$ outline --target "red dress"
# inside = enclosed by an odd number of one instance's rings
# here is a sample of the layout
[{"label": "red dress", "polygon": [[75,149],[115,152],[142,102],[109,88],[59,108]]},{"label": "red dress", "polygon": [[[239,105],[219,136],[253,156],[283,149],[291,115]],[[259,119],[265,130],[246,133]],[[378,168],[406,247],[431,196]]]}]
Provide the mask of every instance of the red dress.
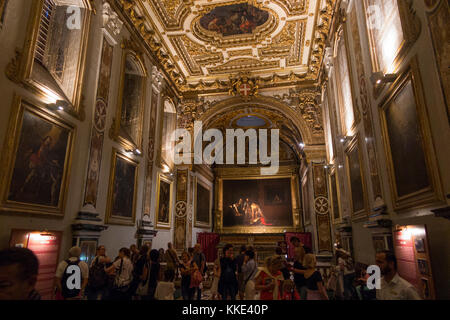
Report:
[{"label": "red dress", "polygon": [[[273,290],[261,290],[260,295],[260,300],[273,300]],[[260,276],[264,285],[266,285],[272,281],[274,280],[266,274],[264,271],[261,271]],[[278,300],[282,299],[281,298],[280,289],[281,291],[281,282],[280,280],[276,280],[278,283],[279,292],[278,293]],[[276,277],[277,277],[281,275],[281,273],[279,270],[275,276]]]}]

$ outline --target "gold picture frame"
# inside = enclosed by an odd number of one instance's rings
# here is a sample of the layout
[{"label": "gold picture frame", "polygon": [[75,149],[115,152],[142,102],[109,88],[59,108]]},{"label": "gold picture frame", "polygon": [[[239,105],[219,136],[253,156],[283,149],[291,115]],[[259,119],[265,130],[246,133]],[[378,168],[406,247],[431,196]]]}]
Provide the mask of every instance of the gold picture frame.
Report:
[{"label": "gold picture frame", "polygon": [[[146,94],[147,72],[144,62],[142,60],[141,55],[134,50],[127,47],[129,42],[125,41],[122,45],[123,51],[122,56],[120,81],[116,112],[116,114],[110,132],[110,137],[121,144],[126,150],[133,150],[138,149],[142,150],[143,130],[144,106]],[[141,91],[141,95],[138,108],[138,116],[139,121],[136,141],[133,141],[132,137],[122,129],[122,125],[121,121],[122,115],[123,103],[125,84],[125,80],[127,61],[130,57],[132,59],[136,67],[140,69],[142,80],[140,91]]]},{"label": "gold picture frame", "polygon": [[[422,207],[428,205],[445,203],[435,152],[435,149],[431,133],[427,110],[417,58],[413,57],[410,64],[391,87],[386,97],[380,104],[380,116],[385,155],[387,160],[387,167],[394,210],[403,210]],[[396,123],[399,127],[398,121],[389,121],[390,117],[388,113],[390,107],[395,106],[396,100],[403,94],[407,95],[409,90],[409,95],[405,96],[407,100],[397,104],[397,109],[410,107],[402,112],[409,111],[410,115],[398,114],[396,118],[402,119],[403,127],[398,130],[408,130],[412,134],[411,139],[405,141],[399,141],[397,147],[393,150],[391,145],[393,137],[406,138],[406,131],[401,134],[397,133],[393,136],[389,131],[389,122],[393,131],[392,123]],[[417,168],[423,166],[422,174],[426,174],[427,181],[410,181],[402,186],[399,168],[406,171],[409,163],[418,158],[421,152],[421,165],[414,164],[415,170],[414,178],[418,173]],[[404,146],[419,148],[413,152],[415,159],[408,158],[406,162],[395,159],[394,152]],[[405,190],[413,186],[417,186],[418,190]],[[401,166],[395,166],[395,162],[402,162]],[[418,132],[411,132],[411,128],[415,128]],[[401,152],[404,156],[407,152]],[[410,140],[411,144],[406,144]]]},{"label": "gold picture frame", "polygon": [[[217,170],[216,175],[217,196],[215,200],[216,202],[215,218],[217,223],[214,227],[215,231],[220,234],[250,234],[275,233],[296,232],[300,230],[299,207],[298,172],[298,167],[288,166],[290,167],[280,167],[277,175],[269,176],[260,176],[260,168],[225,168]],[[284,178],[289,178],[290,180],[292,225],[278,226],[239,226],[225,227],[223,226],[224,214],[224,199],[223,194],[224,188],[223,184],[224,180],[265,180],[282,179]]]},{"label": "gold picture frame", "polygon": [[[205,181],[196,177],[195,182],[195,189],[194,206],[195,210],[194,219],[194,225],[195,227],[204,228],[210,228],[212,225],[212,217],[213,197],[213,193],[212,186],[207,184]],[[199,211],[198,213],[199,205],[198,203],[199,199],[199,186],[203,188],[207,191],[209,195],[208,212],[209,221],[208,222],[202,221],[199,219]]]},{"label": "gold picture frame", "polygon": [[1,165],[3,169],[0,172],[0,193],[1,197],[0,212],[5,213],[15,212],[19,213],[44,215],[60,217],[64,216],[70,172],[72,161],[72,152],[74,144],[75,126],[51,113],[43,107],[15,94],[4,145]]},{"label": "gold picture frame", "polygon": [[[137,185],[138,169],[138,163],[118,150],[114,148],[113,149],[111,160],[110,178],[108,192],[108,198],[105,223],[112,224],[133,226],[135,224],[136,212]],[[120,194],[120,198],[116,197]],[[134,189],[130,190],[131,186]]]},{"label": "gold picture frame", "polygon": [[[337,224],[342,222],[341,205],[341,191],[339,187],[339,183],[338,168],[334,167],[330,171],[329,177],[328,178],[329,182],[329,187],[330,193],[329,191],[330,201],[330,210],[333,224]],[[337,215],[335,210],[338,211]]]},{"label": "gold picture frame", "polygon": [[[402,63],[409,52],[409,50],[419,37],[422,29],[420,20],[417,16],[415,11],[412,7],[413,5],[413,1],[396,0],[400,21],[400,25],[403,35],[403,40],[394,56],[392,63],[394,67],[392,73],[397,73]],[[374,37],[371,31],[370,21],[372,21],[375,17],[367,15],[373,11],[369,11],[368,0],[363,0],[363,11],[365,14],[366,23],[364,25],[368,39],[368,43],[370,51],[372,70],[373,73],[379,72],[383,72],[380,67],[376,50],[375,41]],[[388,85],[384,84],[379,84],[373,83],[374,95],[377,98],[383,90]],[[386,26],[392,27],[392,25],[388,23]]]},{"label": "gold picture frame", "polygon": [[[363,164],[364,166],[360,136],[358,132],[354,137],[345,151],[345,157],[347,172],[347,178],[349,189],[349,195],[352,220],[358,220],[366,218],[368,214],[368,205],[367,188]],[[355,206],[355,201],[360,200],[360,208]],[[360,199],[356,199],[357,192],[361,197]]]},{"label": "gold picture frame", "polygon": [[[35,53],[38,41],[43,8],[44,0],[32,0],[31,11],[27,28],[27,35],[24,46],[21,52],[16,52],[16,57],[7,67],[6,73],[9,79],[18,83],[22,83],[33,91],[49,104],[59,100],[65,101],[70,105],[64,111],[82,121],[86,118],[83,104],[82,89],[86,59],[86,55],[90,25],[91,16],[94,11],[91,1],[87,0],[82,0],[84,5],[84,14],[81,23],[82,27],[80,37],[80,50],[76,59],[77,63],[75,78],[67,82],[73,85],[73,93],[67,96],[61,86],[52,74],[48,71],[47,79],[43,80],[42,76],[37,80],[36,69]],[[46,69],[41,67],[40,69]]]},{"label": "gold picture frame", "polygon": [[[157,183],[156,204],[155,216],[156,226],[157,229],[171,229],[172,203],[173,185],[173,181],[161,173],[158,173]],[[162,204],[164,207],[165,214],[163,216],[161,213]],[[161,203],[163,199],[166,203]]]}]

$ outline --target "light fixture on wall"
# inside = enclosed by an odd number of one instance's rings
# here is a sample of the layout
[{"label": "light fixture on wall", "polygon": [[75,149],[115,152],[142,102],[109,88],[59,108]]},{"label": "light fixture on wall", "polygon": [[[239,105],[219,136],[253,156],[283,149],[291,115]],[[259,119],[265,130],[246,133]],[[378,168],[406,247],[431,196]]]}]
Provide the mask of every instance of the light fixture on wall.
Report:
[{"label": "light fixture on wall", "polygon": [[299,147],[302,149],[304,149],[305,145],[302,141],[300,144],[299,142]]},{"label": "light fixture on wall", "polygon": [[339,139],[339,141],[343,144],[352,139],[354,137],[350,136],[341,136]]},{"label": "light fixture on wall", "polygon": [[130,149],[126,150],[127,153],[132,154],[139,156],[143,153],[137,148],[134,149]]},{"label": "light fixture on wall", "polygon": [[382,72],[374,72],[376,73],[372,73],[371,78],[372,83],[375,85],[379,85],[383,84],[390,83],[394,82],[396,80],[397,76],[396,74],[385,74]]},{"label": "light fixture on wall", "polygon": [[68,108],[69,107],[69,103],[67,101],[63,100],[58,100],[54,103],[52,103],[47,105],[50,109],[55,110],[62,111]]}]

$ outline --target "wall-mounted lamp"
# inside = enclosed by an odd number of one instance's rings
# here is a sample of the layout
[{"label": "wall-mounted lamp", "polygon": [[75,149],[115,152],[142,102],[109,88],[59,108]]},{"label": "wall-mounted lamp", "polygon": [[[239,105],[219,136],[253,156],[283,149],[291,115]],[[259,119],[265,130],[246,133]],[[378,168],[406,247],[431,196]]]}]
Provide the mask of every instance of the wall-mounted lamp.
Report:
[{"label": "wall-mounted lamp", "polygon": [[136,148],[134,149],[130,149],[126,150],[127,153],[132,154],[139,156],[143,153],[138,149]]},{"label": "wall-mounted lamp", "polygon": [[385,74],[382,72],[376,72],[371,75],[371,82],[375,85],[379,85],[383,84],[390,83],[394,82],[396,80],[397,76],[396,74]]},{"label": "wall-mounted lamp", "polygon": [[302,148],[302,150],[305,146],[306,145],[302,142],[300,143],[299,144],[300,148]]},{"label": "wall-mounted lamp", "polygon": [[63,100],[58,100],[54,103],[48,104],[48,107],[53,110],[63,111],[69,107],[69,103],[67,101]]},{"label": "wall-mounted lamp", "polygon": [[343,143],[343,144],[352,139],[352,136],[341,136],[339,139],[340,142]]}]

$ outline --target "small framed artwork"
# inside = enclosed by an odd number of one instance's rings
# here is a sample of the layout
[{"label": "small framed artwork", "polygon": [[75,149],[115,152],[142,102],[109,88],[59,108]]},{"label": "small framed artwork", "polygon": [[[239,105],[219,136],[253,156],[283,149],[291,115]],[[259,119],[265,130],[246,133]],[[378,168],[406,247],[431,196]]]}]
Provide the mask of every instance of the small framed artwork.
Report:
[{"label": "small framed artwork", "polygon": [[431,298],[430,293],[430,289],[428,279],[424,278],[421,278],[422,292],[423,298],[425,299],[429,299]]},{"label": "small framed artwork", "polygon": [[418,268],[420,273],[420,274],[425,275],[429,275],[429,270],[428,261],[426,260],[421,259],[417,259]]},{"label": "small framed artwork", "polygon": [[195,201],[195,217],[194,226],[199,227],[207,228],[211,227],[212,198],[212,186],[209,185],[202,180],[197,178],[196,180]]},{"label": "small framed artwork", "polygon": [[160,229],[170,229],[171,223],[172,201],[172,185],[173,185],[172,181],[160,173],[159,173],[158,177],[157,186],[157,193],[156,198],[157,196],[156,211],[156,227]]},{"label": "small framed artwork", "polygon": [[43,108],[26,101],[17,95],[12,109],[1,165],[4,173],[0,182],[1,205],[0,211],[60,216],[64,215],[65,203],[71,165],[73,138],[75,130],[73,125],[49,113]]},{"label": "small framed artwork", "polygon": [[106,223],[124,225],[135,225],[136,196],[138,169],[138,163],[125,155],[120,153],[117,149],[113,149],[110,178]]},{"label": "small framed artwork", "polygon": [[424,239],[422,238],[416,238],[414,239],[414,243],[416,251],[416,252],[420,253],[424,253],[426,252],[425,248]]}]

